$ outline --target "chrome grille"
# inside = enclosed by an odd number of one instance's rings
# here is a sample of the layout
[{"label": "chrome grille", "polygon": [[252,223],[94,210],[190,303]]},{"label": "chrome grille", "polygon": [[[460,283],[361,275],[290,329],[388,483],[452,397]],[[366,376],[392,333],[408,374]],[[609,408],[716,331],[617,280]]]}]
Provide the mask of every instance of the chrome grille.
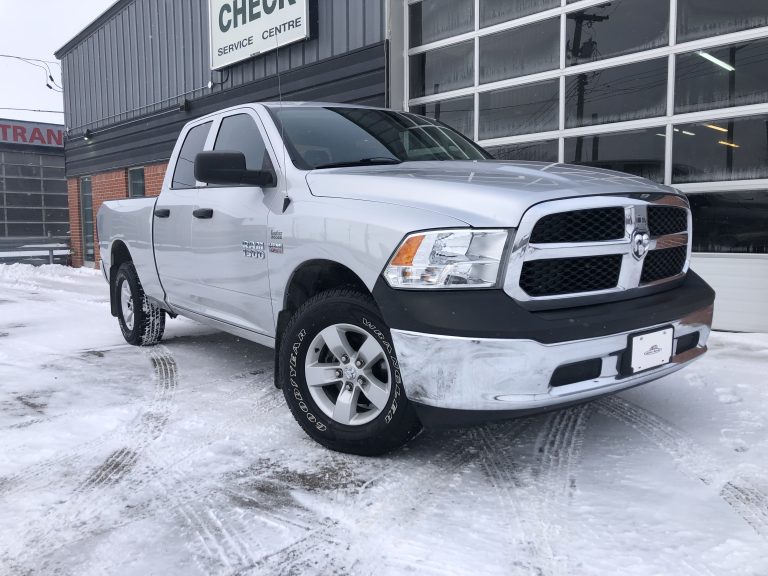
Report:
[{"label": "chrome grille", "polygon": [[535,226],[531,235],[531,242],[539,244],[550,243],[587,242],[613,240],[623,238],[625,233],[624,210],[620,207],[589,209],[563,213],[551,214],[540,219]]},{"label": "chrome grille", "polygon": [[680,208],[664,206],[648,206],[648,228],[651,236],[656,237],[683,232],[687,231],[688,223],[688,215],[687,210]]},{"label": "chrome grille", "polygon": [[545,296],[602,290],[615,287],[618,283],[622,259],[621,255],[609,255],[579,258],[561,258],[529,261],[524,263],[520,281],[521,288],[530,296]]},{"label": "chrome grille", "polygon": [[679,246],[679,247],[656,250],[649,252],[644,259],[641,279],[641,283],[644,284],[675,276],[680,274],[685,266],[687,255],[687,246]]},{"label": "chrome grille", "polygon": [[[627,298],[638,296],[651,287],[681,278],[687,273],[690,256],[690,211],[685,197],[673,194],[595,196],[552,201],[535,205],[524,214],[516,233],[503,287],[510,296],[523,303],[542,303],[540,306],[577,305],[579,299],[611,293],[626,294]],[[562,302],[573,297],[576,301]]]}]

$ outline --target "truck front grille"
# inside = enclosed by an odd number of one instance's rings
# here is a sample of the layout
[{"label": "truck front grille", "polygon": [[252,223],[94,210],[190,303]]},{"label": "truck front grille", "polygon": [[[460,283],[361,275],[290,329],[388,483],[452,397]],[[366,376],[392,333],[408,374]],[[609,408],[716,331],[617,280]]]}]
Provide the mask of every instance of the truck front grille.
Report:
[{"label": "truck front grille", "polygon": [[687,273],[690,254],[690,212],[686,198],[678,194],[653,193],[580,197],[539,203],[530,208],[523,216],[516,231],[504,284],[505,291],[518,301],[539,309],[600,302],[599,296],[611,294],[611,300],[636,297],[655,286],[681,278]]},{"label": "truck front grille", "polygon": [[536,297],[586,292],[614,288],[618,283],[622,259],[621,255],[538,260],[525,262],[520,281],[520,286],[528,295]]},{"label": "truck front grille", "polygon": [[580,210],[571,212],[551,214],[540,219],[537,223],[531,235],[531,242],[539,244],[553,243],[585,242],[615,240],[623,238],[625,233],[624,209],[619,207]]},{"label": "truck front grille", "polygon": [[677,247],[651,251],[644,259],[641,281],[642,284],[653,282],[666,278],[673,277],[681,274],[685,265],[687,257],[687,246],[681,246]]},{"label": "truck front grille", "polygon": [[650,206],[648,209],[648,226],[649,232],[652,237],[656,237],[683,232],[687,231],[688,221],[688,211],[682,208],[663,206]]}]

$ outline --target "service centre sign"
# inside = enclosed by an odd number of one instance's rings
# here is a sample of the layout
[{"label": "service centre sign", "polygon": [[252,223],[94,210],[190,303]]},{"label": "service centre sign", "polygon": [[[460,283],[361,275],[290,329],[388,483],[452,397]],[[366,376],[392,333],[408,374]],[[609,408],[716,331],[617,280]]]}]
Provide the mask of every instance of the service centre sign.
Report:
[{"label": "service centre sign", "polygon": [[32,123],[13,120],[6,120],[0,119],[0,144],[30,145],[39,146],[48,146],[62,148],[64,145],[64,130],[62,126],[51,124]]},{"label": "service centre sign", "polygon": [[217,70],[262,53],[271,51],[288,44],[306,39],[309,35],[308,10],[308,0],[210,0],[211,69]]}]

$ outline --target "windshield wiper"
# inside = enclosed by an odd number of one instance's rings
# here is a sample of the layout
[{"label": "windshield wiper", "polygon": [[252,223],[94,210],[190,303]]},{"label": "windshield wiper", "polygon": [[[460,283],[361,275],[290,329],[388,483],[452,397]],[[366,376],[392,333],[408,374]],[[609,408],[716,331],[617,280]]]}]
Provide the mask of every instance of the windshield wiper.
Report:
[{"label": "windshield wiper", "polygon": [[383,165],[393,165],[402,163],[402,161],[398,159],[389,157],[374,157],[370,158],[367,158],[351,161],[328,163],[319,165],[314,167],[315,169],[362,166]]}]

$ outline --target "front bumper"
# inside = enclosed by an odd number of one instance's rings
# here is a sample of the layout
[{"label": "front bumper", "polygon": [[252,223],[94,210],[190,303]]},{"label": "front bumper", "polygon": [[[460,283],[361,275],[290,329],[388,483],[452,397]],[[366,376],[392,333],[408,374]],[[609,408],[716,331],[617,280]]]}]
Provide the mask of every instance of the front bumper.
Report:
[{"label": "front bumper", "polygon": [[[467,411],[496,411],[529,413],[577,403],[602,395],[615,392],[663,377],[680,369],[706,352],[714,305],[710,303],[678,319],[618,333],[585,339],[553,343],[542,343],[527,339],[476,338],[422,333],[395,329],[391,330],[407,397],[418,405],[436,408]],[[670,326],[674,327],[673,355],[668,365],[631,375],[622,375],[621,364],[631,333]],[[551,380],[556,369],[584,361],[598,362],[599,373],[592,378],[554,387]],[[686,343],[686,351],[679,351],[682,342]],[[697,332],[699,337],[682,338]]]}]

